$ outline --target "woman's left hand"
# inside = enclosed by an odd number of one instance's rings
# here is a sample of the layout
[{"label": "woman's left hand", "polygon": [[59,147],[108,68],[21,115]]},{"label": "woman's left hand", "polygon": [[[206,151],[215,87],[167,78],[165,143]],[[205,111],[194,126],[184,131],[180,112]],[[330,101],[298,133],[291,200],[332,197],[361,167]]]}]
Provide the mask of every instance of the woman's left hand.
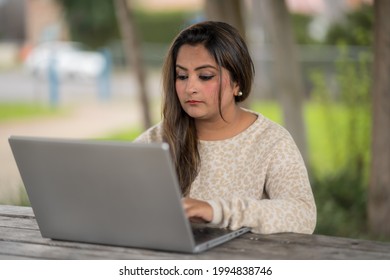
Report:
[{"label": "woman's left hand", "polygon": [[211,222],[213,218],[213,210],[210,204],[204,201],[194,199],[190,198],[183,198],[182,201],[183,206],[188,219],[192,222],[198,223]]}]

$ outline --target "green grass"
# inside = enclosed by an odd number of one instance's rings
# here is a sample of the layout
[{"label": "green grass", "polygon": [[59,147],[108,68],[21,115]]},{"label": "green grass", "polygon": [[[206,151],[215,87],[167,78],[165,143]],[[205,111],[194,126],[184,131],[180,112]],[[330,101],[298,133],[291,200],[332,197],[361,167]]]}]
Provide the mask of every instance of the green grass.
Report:
[{"label": "green grass", "polygon": [[105,140],[124,141],[133,141],[137,136],[141,134],[142,130],[142,129],[138,127],[135,127],[128,130],[119,132],[105,137],[99,138],[99,140]]},{"label": "green grass", "polygon": [[250,106],[252,110],[253,110],[260,113],[266,117],[280,124],[282,124],[282,111],[278,103],[269,101],[258,101],[260,102],[255,102]]},{"label": "green grass", "polygon": [[309,157],[309,161],[311,164],[314,172],[320,176],[331,173],[338,169],[346,163],[346,150],[342,148],[346,142],[346,129],[348,115],[347,110],[338,104],[331,108],[328,108],[320,104],[311,103],[305,107],[305,121],[307,130]]},{"label": "green grass", "polygon": [[59,111],[51,107],[38,104],[30,103],[0,103],[0,123],[11,120],[25,119],[33,117],[49,116],[58,114],[61,110]]}]

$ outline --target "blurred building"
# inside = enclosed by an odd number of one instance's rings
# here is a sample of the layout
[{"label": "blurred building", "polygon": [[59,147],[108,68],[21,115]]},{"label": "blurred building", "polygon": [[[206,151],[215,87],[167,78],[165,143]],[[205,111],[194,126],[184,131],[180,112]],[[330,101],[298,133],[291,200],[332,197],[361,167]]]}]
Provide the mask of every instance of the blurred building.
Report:
[{"label": "blurred building", "polygon": [[0,66],[15,63],[24,58],[30,49],[35,45],[43,41],[62,40],[68,39],[68,30],[65,23],[63,11],[56,0],[0,0]]},{"label": "blurred building", "polygon": [[42,41],[53,40],[66,39],[68,34],[64,18],[63,11],[56,0],[0,0],[0,41],[13,42],[19,44],[23,44],[27,42],[31,44],[35,44]]},{"label": "blurred building", "polygon": [[18,45],[24,42],[26,36],[25,23],[25,16],[24,1],[18,1],[0,0],[0,69],[9,67],[13,65],[16,61],[18,57]]},{"label": "blurred building", "polygon": [[56,0],[22,0],[25,2],[26,18],[26,42],[33,44],[45,41],[62,40],[66,40],[69,36],[65,21],[64,14],[63,10]]},{"label": "blurred building", "polygon": [[26,30],[25,25],[26,27],[25,4],[23,0],[16,1],[4,0],[0,0],[0,41],[23,42],[26,36]]}]

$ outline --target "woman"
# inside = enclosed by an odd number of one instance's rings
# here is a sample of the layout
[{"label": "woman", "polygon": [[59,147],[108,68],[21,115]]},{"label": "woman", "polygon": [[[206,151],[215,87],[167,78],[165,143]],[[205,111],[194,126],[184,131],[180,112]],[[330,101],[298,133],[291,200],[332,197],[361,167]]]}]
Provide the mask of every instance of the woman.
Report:
[{"label": "woman", "polygon": [[215,226],[237,229],[243,226],[250,227],[254,233],[296,232],[301,233],[313,233],[316,222],[316,208],[306,169],[300,153],[290,135],[285,129],[269,120],[260,114],[240,107],[239,103],[243,101],[249,96],[254,74],[254,68],[246,45],[235,28],[225,23],[208,21],[196,24],[182,31],[175,39],[168,53],[163,69],[163,121],[139,136],[135,141],[144,142],[164,141],[169,144],[183,194],[183,205],[189,219],[193,222],[205,222]]}]

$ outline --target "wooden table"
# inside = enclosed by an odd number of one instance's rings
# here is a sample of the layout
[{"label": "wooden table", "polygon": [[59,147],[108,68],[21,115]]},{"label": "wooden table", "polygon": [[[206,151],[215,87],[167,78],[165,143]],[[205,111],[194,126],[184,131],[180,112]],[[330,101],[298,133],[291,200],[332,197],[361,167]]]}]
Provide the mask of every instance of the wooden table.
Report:
[{"label": "wooden table", "polygon": [[97,259],[115,260],[124,259],[140,259],[144,260],[161,259],[171,260],[176,259],[184,260],[189,259],[261,259],[266,260],[277,259],[294,259],[298,260],[315,259],[325,260],[332,259],[360,259],[364,260],[375,259],[383,259],[390,260],[390,243],[370,241],[319,235],[309,235],[289,233],[266,235],[258,235],[249,233],[201,254],[186,254],[129,248],[53,240],[41,237],[32,209],[27,207],[0,205],[0,259],[86,259],[90,260]]}]

